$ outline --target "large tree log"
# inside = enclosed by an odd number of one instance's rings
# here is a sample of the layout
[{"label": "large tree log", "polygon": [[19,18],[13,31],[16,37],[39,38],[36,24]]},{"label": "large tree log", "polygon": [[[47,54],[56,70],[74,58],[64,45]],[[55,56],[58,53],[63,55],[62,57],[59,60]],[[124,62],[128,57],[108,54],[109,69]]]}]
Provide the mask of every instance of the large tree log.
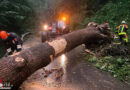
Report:
[{"label": "large tree log", "polygon": [[76,47],[77,46],[87,42],[87,44],[88,46],[96,43],[96,45],[99,45],[103,43],[108,43],[112,39],[111,34],[105,27],[105,25],[103,30],[98,30],[98,28],[91,26],[82,30],[78,30],[74,32],[64,35],[53,40],[48,42],[43,43],[22,51],[21,52],[16,54],[0,60],[0,78],[5,82],[9,82],[15,86],[13,87],[19,86],[27,77],[40,68],[45,66],[49,64],[51,62],[51,58],[52,56],[56,56],[62,53],[70,50]]}]

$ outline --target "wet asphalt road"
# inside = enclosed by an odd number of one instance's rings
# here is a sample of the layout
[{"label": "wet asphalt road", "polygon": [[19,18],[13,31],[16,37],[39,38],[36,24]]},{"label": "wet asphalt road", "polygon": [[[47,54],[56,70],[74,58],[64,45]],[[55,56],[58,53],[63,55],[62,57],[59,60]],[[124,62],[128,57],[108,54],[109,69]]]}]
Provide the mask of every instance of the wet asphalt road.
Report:
[{"label": "wet asphalt road", "polygon": [[[65,63],[65,67],[64,65],[63,72],[64,72],[63,77],[61,74],[61,79],[57,80],[59,81],[53,80],[56,78],[54,78],[57,72],[51,73],[51,75],[47,78],[44,77],[44,71],[45,70],[41,69],[38,70],[27,79],[21,86],[22,90],[130,90],[130,85],[129,85],[125,83],[121,82],[118,80],[114,78],[107,72],[102,71],[94,67],[95,66],[91,63],[87,62],[87,60],[84,60],[84,56],[85,52],[84,51],[84,47],[82,46],[80,46],[76,48],[65,54],[66,58]],[[31,38],[24,43],[24,49],[28,48],[35,45],[39,43],[41,43],[41,41],[39,37],[34,37],[36,38]],[[61,68],[61,56],[60,56],[57,58],[51,63],[47,66],[46,65],[45,69],[49,70],[53,68]]]},{"label": "wet asphalt road", "polygon": [[84,59],[83,57],[84,49],[81,45],[80,47],[78,47],[68,53],[67,52],[68,62],[66,72],[67,72],[66,75],[65,83],[62,84],[66,87],[71,87],[69,88],[73,87],[73,90],[130,90],[130,85],[123,83],[118,80],[114,78],[107,72],[102,71],[94,67],[94,65],[90,63],[85,60]]}]

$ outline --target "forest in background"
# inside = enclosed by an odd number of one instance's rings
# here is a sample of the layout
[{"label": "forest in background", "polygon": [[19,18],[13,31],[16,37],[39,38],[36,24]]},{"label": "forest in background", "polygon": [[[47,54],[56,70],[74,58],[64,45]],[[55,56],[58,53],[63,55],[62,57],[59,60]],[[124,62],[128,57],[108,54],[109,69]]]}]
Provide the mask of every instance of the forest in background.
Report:
[{"label": "forest in background", "polygon": [[130,18],[129,20],[130,14],[130,1],[128,0],[84,0],[36,0],[1,0],[0,3],[0,10],[1,8],[0,15],[0,28],[1,30],[4,29],[8,31],[12,31],[20,34],[29,31],[27,30],[32,30],[38,29],[39,26],[40,28],[40,24],[46,22],[50,21],[51,22],[55,20],[56,18],[60,16],[60,14],[64,14],[68,15],[69,19],[69,23],[72,28],[73,29],[82,28],[86,26],[89,22],[93,21],[99,24],[106,22],[108,22],[111,26],[112,30],[113,29],[118,25],[119,25],[122,20],[125,20],[129,26]]}]

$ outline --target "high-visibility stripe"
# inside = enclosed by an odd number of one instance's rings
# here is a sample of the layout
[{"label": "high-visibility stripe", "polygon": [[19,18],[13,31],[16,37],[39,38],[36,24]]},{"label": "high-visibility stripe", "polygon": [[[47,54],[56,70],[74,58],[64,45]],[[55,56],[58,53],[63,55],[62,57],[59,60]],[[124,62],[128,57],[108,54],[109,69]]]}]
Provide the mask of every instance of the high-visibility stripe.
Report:
[{"label": "high-visibility stripe", "polygon": [[118,33],[121,33],[122,25],[120,25],[118,29]]},{"label": "high-visibility stripe", "polygon": [[124,24],[121,31],[122,34],[124,29]]},{"label": "high-visibility stripe", "polygon": [[122,33],[118,33],[118,35],[123,35],[127,33],[124,32]]},{"label": "high-visibility stripe", "polygon": [[124,31],[125,26],[124,25],[120,25],[118,32],[118,35],[122,35],[127,33],[125,32]]},{"label": "high-visibility stripe", "polygon": [[127,44],[128,41],[128,37],[126,33],[124,39]]}]

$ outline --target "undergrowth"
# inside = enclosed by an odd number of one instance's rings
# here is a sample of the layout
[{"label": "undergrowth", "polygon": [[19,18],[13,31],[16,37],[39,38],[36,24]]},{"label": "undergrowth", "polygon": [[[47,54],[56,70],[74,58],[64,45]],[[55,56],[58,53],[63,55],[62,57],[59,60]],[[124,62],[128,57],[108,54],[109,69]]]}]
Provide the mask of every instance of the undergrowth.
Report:
[{"label": "undergrowth", "polygon": [[87,54],[85,57],[87,61],[88,60],[90,62],[94,63],[94,64],[97,68],[102,70],[105,71],[110,72],[111,73],[113,77],[120,79],[121,81],[125,81],[130,80],[130,59],[128,57],[124,57],[118,56],[119,57],[115,56],[107,56],[99,58],[95,57],[96,56],[91,56]]}]

